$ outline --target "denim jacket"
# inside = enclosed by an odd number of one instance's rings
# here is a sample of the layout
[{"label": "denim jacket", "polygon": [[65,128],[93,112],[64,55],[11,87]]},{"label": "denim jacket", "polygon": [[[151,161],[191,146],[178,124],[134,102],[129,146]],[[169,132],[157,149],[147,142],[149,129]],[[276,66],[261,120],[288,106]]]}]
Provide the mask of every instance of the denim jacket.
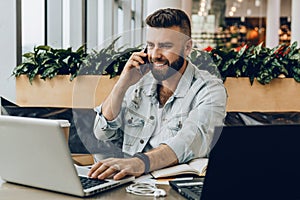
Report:
[{"label": "denim jacket", "polygon": [[149,71],[139,82],[128,89],[123,100],[121,111],[117,117],[111,121],[107,121],[101,112],[102,105],[94,109],[97,113],[94,125],[94,134],[100,140],[114,140],[122,138],[123,142],[122,151],[128,154],[132,155],[137,152],[145,152],[162,144],[166,144],[174,151],[177,156],[179,163],[184,163],[195,157],[206,157],[210,150],[209,148],[215,126],[222,125],[226,114],[226,100],[227,98],[225,89],[221,80],[205,71],[197,69],[193,64],[189,63],[177,86],[177,88],[174,93],[168,100],[162,109],[161,118],[161,125],[159,134],[152,135],[156,129],[158,113],[157,82]]}]

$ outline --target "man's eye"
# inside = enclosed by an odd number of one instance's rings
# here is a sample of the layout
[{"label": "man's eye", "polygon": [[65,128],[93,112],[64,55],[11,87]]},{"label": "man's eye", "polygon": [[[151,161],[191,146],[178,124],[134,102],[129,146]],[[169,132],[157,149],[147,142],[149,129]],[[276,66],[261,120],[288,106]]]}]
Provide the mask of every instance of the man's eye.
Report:
[{"label": "man's eye", "polygon": [[171,44],[164,44],[160,45],[160,48],[172,48],[174,46]]},{"label": "man's eye", "polygon": [[153,49],[154,47],[154,45],[153,44],[149,44],[147,45],[148,49]]}]

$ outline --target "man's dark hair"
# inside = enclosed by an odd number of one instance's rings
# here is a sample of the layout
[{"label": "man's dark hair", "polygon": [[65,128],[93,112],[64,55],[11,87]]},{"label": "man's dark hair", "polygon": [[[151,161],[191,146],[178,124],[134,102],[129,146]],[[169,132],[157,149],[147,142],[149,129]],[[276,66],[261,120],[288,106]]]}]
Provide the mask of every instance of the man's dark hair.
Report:
[{"label": "man's dark hair", "polygon": [[190,37],[191,37],[191,25],[190,20],[186,13],[184,11],[177,9],[171,8],[167,8],[165,9],[160,9],[149,15],[146,19],[146,24],[151,27],[160,28],[169,28],[173,26],[178,26],[184,34]]}]

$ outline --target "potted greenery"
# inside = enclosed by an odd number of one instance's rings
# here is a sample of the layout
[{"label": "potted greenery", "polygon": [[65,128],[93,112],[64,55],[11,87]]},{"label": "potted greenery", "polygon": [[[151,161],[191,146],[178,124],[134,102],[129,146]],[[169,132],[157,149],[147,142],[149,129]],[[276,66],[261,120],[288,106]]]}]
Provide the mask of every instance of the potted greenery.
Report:
[{"label": "potted greenery", "polygon": [[[252,85],[255,79],[262,84],[268,84],[274,79],[280,77],[294,78],[296,82],[300,82],[300,51],[297,47],[297,42],[295,42],[290,46],[286,44],[282,44],[271,49],[263,46],[263,43],[256,46],[244,46],[238,50],[234,49],[227,50],[208,48],[205,57],[209,57],[211,62],[209,63],[210,67],[216,66],[223,80],[226,81],[226,77],[248,77]],[[194,50],[191,55],[191,60],[195,63],[203,64],[203,59],[201,58],[205,53],[200,50]]]},{"label": "potted greenery", "polygon": [[[291,111],[300,110],[298,103],[300,99],[297,94],[300,90],[298,82],[300,81],[300,53],[295,41],[291,46],[283,44],[271,49],[263,46],[262,43],[256,46],[244,46],[239,49],[233,49],[229,50],[208,48],[204,50],[194,49],[190,54],[189,59],[202,69],[207,70],[223,79],[228,93],[228,100],[227,111],[270,111],[274,110],[285,111]],[[74,52],[70,49],[55,49],[45,46],[36,47],[33,52],[24,54],[25,61],[14,69],[13,75],[15,75],[17,80],[17,91],[27,91],[31,90],[31,92],[17,92],[17,103],[30,105],[27,99],[22,100],[18,94],[26,94],[28,98],[32,96],[33,87],[29,88],[25,88],[24,81],[29,78],[30,82],[40,88],[47,83],[47,87],[41,89],[49,93],[54,87],[56,92],[61,91],[56,88],[68,87],[68,91],[74,92],[63,92],[52,94],[47,98],[39,98],[35,101],[30,101],[31,105],[45,105],[41,99],[53,99],[53,95],[57,99],[66,95],[69,99],[67,103],[63,103],[59,105],[51,103],[52,106],[63,106],[92,107],[98,104],[105,98],[112,88],[117,79],[113,78],[121,72],[127,60],[134,51],[138,51],[142,48],[138,47],[124,49],[124,46],[116,49],[115,44],[119,38],[116,38],[108,47],[104,48],[99,51],[93,50],[88,54],[82,46]],[[69,81],[63,80],[60,82],[51,83],[52,79],[66,79],[64,74],[68,74]],[[92,94],[96,95],[88,99],[86,97]],[[75,91],[85,91],[85,95]],[[108,78],[110,83],[105,83]],[[89,84],[82,84],[87,81]],[[103,87],[107,90],[102,91]],[[25,78],[22,74],[26,74]],[[103,76],[105,74],[110,76]],[[77,101],[80,103],[73,103]]]},{"label": "potted greenery", "polygon": [[25,59],[23,63],[14,68],[13,73],[14,76],[17,77],[23,74],[26,74],[31,84],[36,76],[44,80],[48,78],[50,79],[58,75],[70,75],[70,80],[73,80],[81,66],[87,55],[85,51],[84,46],[82,46],[77,50],[73,52],[71,48],[65,49],[54,49],[49,46],[42,45],[40,46],[34,47],[33,52],[29,52],[22,55]]},{"label": "potted greenery", "polygon": [[31,84],[36,75],[42,80],[51,79],[58,75],[70,75],[70,82],[79,75],[108,75],[112,78],[120,74],[124,66],[131,54],[135,51],[139,51],[140,47],[129,48],[121,47],[115,50],[115,45],[119,37],[112,41],[112,42],[109,46],[98,51],[92,49],[91,53],[87,53],[83,45],[75,51],[72,51],[72,48],[64,49],[55,49],[45,45],[34,47],[34,51],[23,54],[24,60],[21,64],[14,68],[12,75],[16,77],[26,74]]},{"label": "potted greenery", "polygon": [[102,101],[112,88],[116,80],[115,76],[119,75],[132,52],[140,50],[140,47],[130,48],[123,46],[117,49],[115,47],[116,41],[120,38],[118,37],[108,46],[99,51],[93,50],[88,54],[83,46],[74,51],[70,48],[66,49],[54,49],[49,46],[42,46],[34,47],[33,52],[23,54],[24,61],[13,70],[13,74],[16,78],[16,99],[18,104],[24,106],[37,106],[60,107],[93,107]]},{"label": "potted greenery", "polygon": [[[200,66],[208,62],[212,69],[216,67],[218,70],[227,90],[228,96],[227,111],[300,111],[300,93],[299,95],[300,87],[300,56],[300,51],[297,47],[297,41],[291,45],[281,44],[274,48],[263,47],[262,43],[256,46],[245,46],[239,49],[232,49],[228,51],[221,49],[208,48],[206,52],[196,50],[190,55],[193,62]],[[206,56],[200,56],[204,54]]]}]

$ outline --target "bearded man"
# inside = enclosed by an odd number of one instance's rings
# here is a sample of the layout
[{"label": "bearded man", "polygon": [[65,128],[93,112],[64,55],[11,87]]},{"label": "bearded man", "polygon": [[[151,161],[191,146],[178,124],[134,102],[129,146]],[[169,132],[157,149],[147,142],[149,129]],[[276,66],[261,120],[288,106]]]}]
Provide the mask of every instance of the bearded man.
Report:
[{"label": "bearded man", "polygon": [[226,112],[226,92],[221,80],[205,71],[200,70],[187,59],[192,48],[191,29],[190,19],[183,10],[167,8],[158,10],[146,18],[147,30],[147,53],[143,51],[133,53],[127,62],[118,81],[107,98],[100,106],[95,108],[97,114],[94,126],[94,133],[97,139],[104,141],[115,141],[122,139],[122,151],[133,157],[121,158],[111,158],[100,160],[93,165],[88,175],[93,178],[104,179],[111,176],[117,180],[129,175],[139,176],[148,172],[180,163],[184,163],[196,157],[207,157],[209,153],[214,127],[223,124]]}]

